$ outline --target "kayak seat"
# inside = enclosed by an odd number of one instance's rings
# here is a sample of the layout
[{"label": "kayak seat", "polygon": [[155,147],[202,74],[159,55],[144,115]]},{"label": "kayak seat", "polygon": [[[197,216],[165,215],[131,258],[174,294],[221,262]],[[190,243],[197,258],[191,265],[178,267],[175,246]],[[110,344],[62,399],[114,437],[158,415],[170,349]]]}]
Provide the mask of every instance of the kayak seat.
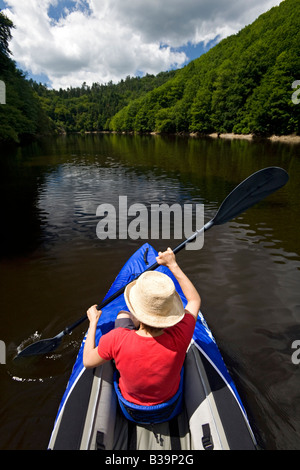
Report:
[{"label": "kayak seat", "polygon": [[138,424],[156,424],[165,422],[170,420],[176,416],[182,411],[183,391],[183,382],[184,368],[182,368],[179,388],[175,395],[168,401],[157,405],[145,406],[135,404],[127,400],[123,397],[119,387],[119,373],[116,369],[114,373],[114,387],[119,403],[121,409],[125,417],[125,418]]}]

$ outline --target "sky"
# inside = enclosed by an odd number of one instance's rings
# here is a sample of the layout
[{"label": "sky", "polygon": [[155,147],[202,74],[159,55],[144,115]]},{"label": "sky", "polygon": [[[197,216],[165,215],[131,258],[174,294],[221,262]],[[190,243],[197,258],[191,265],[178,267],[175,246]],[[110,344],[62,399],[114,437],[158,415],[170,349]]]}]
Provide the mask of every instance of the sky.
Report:
[{"label": "sky", "polygon": [[245,26],[253,22],[259,15],[280,4],[282,0],[179,0],[4,0],[0,0],[0,10],[14,22],[13,37],[10,43],[10,49],[18,67],[27,73],[28,77],[55,89],[81,86],[84,81],[89,85],[96,82],[103,84],[110,82],[117,83],[128,76],[142,76],[148,73],[156,75],[160,72],[182,67],[208,50],[222,39],[241,30]]}]

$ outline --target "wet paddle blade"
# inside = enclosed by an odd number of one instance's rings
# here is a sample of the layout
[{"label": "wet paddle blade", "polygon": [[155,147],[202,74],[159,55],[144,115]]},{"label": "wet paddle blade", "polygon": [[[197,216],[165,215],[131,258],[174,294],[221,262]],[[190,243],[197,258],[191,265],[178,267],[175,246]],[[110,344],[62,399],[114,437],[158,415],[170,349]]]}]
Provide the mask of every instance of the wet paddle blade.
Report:
[{"label": "wet paddle blade", "polygon": [[226,198],[221,205],[216,215],[212,221],[214,225],[221,225],[233,219],[251,207],[279,189],[286,184],[289,179],[288,173],[281,168],[275,167],[270,167],[261,170],[253,174],[237,186]]},{"label": "wet paddle blade", "polygon": [[53,337],[55,338],[46,339],[38,341],[28,346],[18,353],[17,358],[22,357],[28,357],[37,355],[41,355],[52,352],[53,351],[58,347],[61,342],[62,338],[60,337]]}]

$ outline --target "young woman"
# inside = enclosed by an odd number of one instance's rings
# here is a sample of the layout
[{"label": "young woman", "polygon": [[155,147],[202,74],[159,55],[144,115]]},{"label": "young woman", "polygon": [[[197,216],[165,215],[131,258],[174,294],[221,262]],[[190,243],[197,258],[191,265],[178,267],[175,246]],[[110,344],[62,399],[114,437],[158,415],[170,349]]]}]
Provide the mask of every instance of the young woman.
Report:
[{"label": "young woman", "polygon": [[187,304],[185,310],[171,277],[157,271],[146,272],[127,286],[124,295],[129,312],[119,312],[114,329],[102,336],[97,347],[95,344],[95,336],[97,324],[102,311],[97,311],[96,306],[92,306],[87,313],[90,323],[84,349],[83,360],[85,368],[94,368],[113,358],[120,374],[119,387],[124,398],[137,405],[153,405],[165,402],[174,396],[179,387],[181,370],[184,362],[186,351],[192,338],[201,302],[200,296],[191,282],[178,265],[173,251],[169,248],[164,252],[158,253],[157,262],[161,265],[167,266],[178,281],[187,300]]}]

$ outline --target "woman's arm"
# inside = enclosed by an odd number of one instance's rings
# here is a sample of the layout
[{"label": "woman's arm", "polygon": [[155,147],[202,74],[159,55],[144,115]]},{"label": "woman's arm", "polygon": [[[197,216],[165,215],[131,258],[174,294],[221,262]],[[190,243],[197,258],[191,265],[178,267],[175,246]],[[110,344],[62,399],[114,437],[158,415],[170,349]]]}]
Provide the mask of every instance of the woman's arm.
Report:
[{"label": "woman's arm", "polygon": [[168,267],[178,281],[187,300],[186,309],[193,315],[196,320],[197,318],[201,303],[201,299],[199,294],[193,284],[183,272],[177,263],[175,255],[170,247],[166,252],[159,252],[156,259],[158,263],[167,267]]},{"label": "woman's arm", "polygon": [[87,312],[88,317],[90,322],[90,324],[85,343],[83,354],[83,363],[84,367],[89,368],[93,368],[98,366],[108,361],[101,358],[98,353],[98,349],[95,345],[95,339],[97,324],[99,319],[102,312],[97,310],[96,305],[90,308]]}]

